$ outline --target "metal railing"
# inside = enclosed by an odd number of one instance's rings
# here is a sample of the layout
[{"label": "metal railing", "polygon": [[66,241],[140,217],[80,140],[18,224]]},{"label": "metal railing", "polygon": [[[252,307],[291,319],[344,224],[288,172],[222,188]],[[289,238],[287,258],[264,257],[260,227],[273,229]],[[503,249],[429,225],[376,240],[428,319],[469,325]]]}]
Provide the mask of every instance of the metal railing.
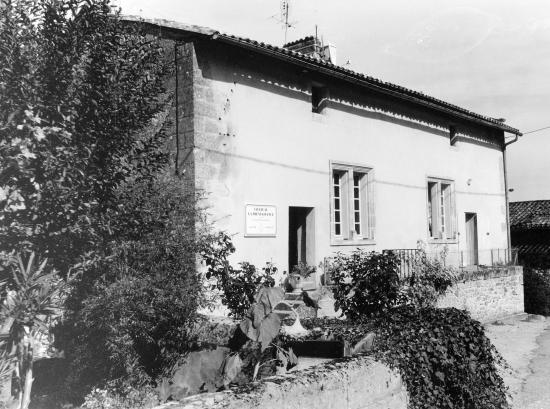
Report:
[{"label": "metal railing", "polygon": [[[493,249],[482,249],[475,252],[466,251],[428,252],[425,253],[427,258],[434,260],[438,260],[445,266],[453,267],[462,270],[470,270],[474,271],[483,269],[518,265],[518,253],[516,249],[497,248]],[[420,256],[420,250],[414,249],[395,249],[386,251],[392,251],[397,254],[400,260],[400,275],[403,279],[411,276],[414,266],[415,258]]]},{"label": "metal railing", "polygon": [[[483,249],[476,252],[461,251],[433,252],[425,252],[427,258],[434,260],[439,260],[444,266],[453,267],[462,270],[472,271],[483,270],[487,268],[494,268],[518,265],[518,253],[517,249],[494,248],[496,249]],[[381,252],[392,252],[398,256],[400,262],[399,273],[401,279],[410,278],[414,271],[414,267],[416,260],[422,255],[421,250],[417,249],[388,249]],[[323,278],[325,285],[332,285],[329,269],[332,258],[325,257],[322,264]]]}]

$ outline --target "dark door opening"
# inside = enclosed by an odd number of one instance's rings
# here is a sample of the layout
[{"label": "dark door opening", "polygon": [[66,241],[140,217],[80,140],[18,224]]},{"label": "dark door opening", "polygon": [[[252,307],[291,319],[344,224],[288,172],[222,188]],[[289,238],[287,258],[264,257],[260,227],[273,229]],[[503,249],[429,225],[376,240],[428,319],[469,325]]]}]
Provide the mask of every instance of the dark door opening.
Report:
[{"label": "dark door opening", "polygon": [[466,259],[467,261],[467,265],[478,265],[478,244],[477,221],[477,213],[465,213],[466,231],[466,235],[467,255]]},{"label": "dark door opening", "polygon": [[289,231],[288,244],[289,248],[288,257],[288,271],[291,272],[293,267],[300,263],[314,264],[314,215],[313,208],[307,207],[289,207]]}]

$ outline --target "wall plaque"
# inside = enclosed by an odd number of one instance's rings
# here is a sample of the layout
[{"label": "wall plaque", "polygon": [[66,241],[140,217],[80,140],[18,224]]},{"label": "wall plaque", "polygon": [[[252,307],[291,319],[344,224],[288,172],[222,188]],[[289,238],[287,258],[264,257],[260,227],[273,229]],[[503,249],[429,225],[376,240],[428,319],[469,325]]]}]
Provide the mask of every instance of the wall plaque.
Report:
[{"label": "wall plaque", "polygon": [[245,237],[276,237],[277,216],[276,211],[276,206],[268,205],[255,205],[247,204],[245,208]]}]

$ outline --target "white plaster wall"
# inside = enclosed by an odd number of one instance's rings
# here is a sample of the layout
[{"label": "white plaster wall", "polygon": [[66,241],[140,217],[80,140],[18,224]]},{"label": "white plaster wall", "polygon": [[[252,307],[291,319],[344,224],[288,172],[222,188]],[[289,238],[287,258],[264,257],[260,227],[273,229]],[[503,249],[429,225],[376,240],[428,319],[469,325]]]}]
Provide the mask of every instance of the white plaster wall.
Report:
[{"label": "white plaster wall", "polygon": [[[211,198],[211,212],[218,226],[233,234],[237,251],[234,262],[245,260],[260,266],[271,260],[285,270],[288,257],[288,206],[315,207],[315,255],[317,262],[337,251],[350,251],[358,246],[330,246],[330,191],[329,160],[373,167],[375,174],[375,203],[376,221],[375,244],[364,246],[369,249],[415,248],[418,240],[428,241],[426,184],[428,176],[453,180],[455,184],[457,220],[459,239],[448,244],[450,251],[465,250],[465,212],[477,212],[480,262],[484,264],[485,250],[507,247],[505,204],[501,151],[461,140],[452,148],[447,137],[412,126],[406,126],[400,121],[381,115],[360,115],[328,106],[321,115],[312,113],[307,86],[299,82],[278,83],[278,77],[252,71],[232,70],[225,65],[211,62],[207,79],[201,79],[212,96],[208,100],[211,110],[205,110],[202,117],[218,115],[218,133],[224,133],[225,137],[216,142],[206,133],[195,141],[197,160],[222,164],[217,174],[210,173],[201,180]],[[277,238],[244,238],[244,207],[246,203],[275,205],[277,209]]]}]

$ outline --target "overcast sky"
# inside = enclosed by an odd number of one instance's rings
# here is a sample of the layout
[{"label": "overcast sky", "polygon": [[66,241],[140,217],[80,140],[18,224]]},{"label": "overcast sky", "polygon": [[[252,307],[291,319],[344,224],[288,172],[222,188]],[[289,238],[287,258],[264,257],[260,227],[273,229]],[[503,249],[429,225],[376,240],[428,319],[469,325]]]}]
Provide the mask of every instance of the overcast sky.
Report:
[{"label": "overcast sky", "polygon": [[[325,41],[336,45],[339,65],[349,61],[354,70],[419,91],[482,114],[497,118],[506,118],[508,124],[526,132],[550,125],[550,0],[413,0],[387,0],[378,2],[361,0],[332,1],[324,0],[290,0],[290,22],[294,26],[288,30],[288,41],[315,33],[315,25]],[[281,1],[277,0],[115,0],[124,13],[150,18],[161,18],[199,25],[277,45],[284,44],[284,29],[279,22]],[[509,187],[515,189],[510,195],[510,201],[550,199],[550,129],[523,136],[518,142],[508,147]]]}]

